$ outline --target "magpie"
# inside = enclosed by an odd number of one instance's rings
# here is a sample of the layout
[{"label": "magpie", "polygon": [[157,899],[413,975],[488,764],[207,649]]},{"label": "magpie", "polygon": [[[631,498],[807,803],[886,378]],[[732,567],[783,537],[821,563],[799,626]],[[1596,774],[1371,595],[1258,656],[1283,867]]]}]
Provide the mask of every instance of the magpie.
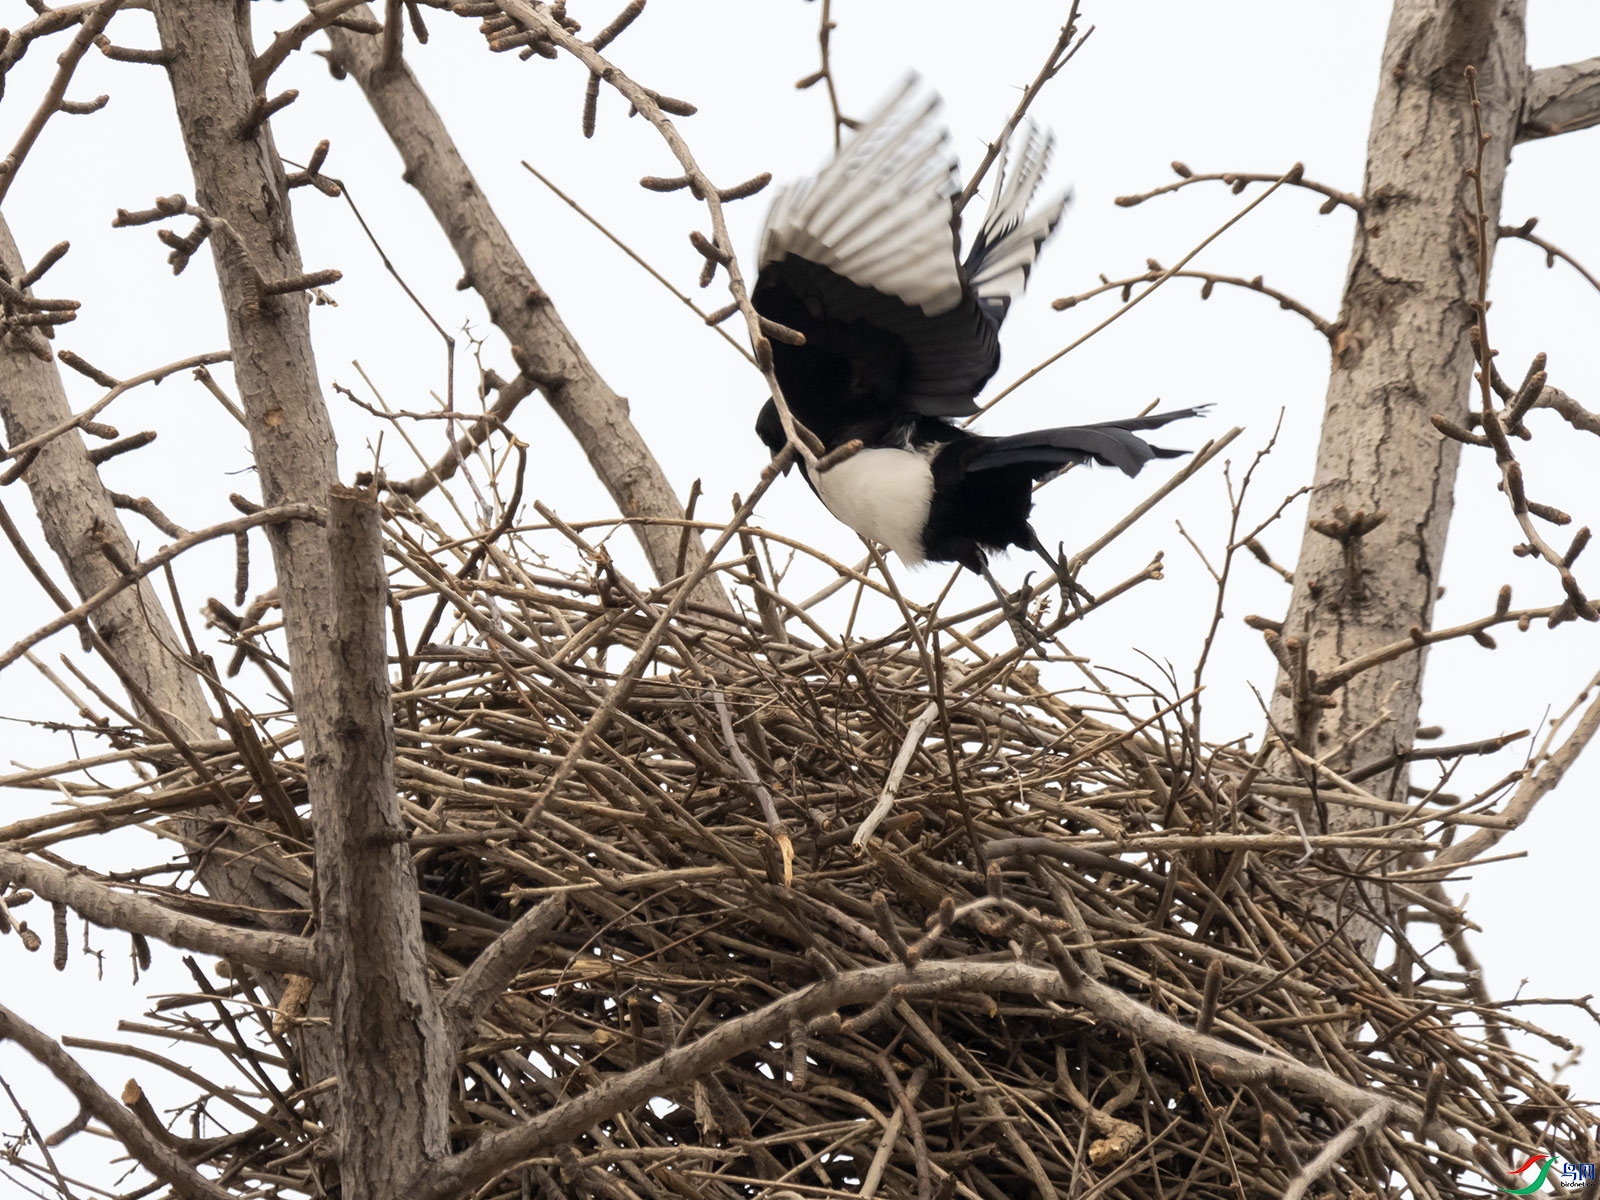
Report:
[{"label": "magpie", "polygon": [[[963,261],[960,251],[957,174],[937,95],[922,88],[913,74],[818,174],[787,187],[774,201],[761,235],[752,304],[762,316],[803,335],[803,344],[772,340],[773,370],[791,413],[831,452],[859,438],[863,448],[822,472],[802,467],[807,481],[832,514],[859,533],[892,549],[905,563],[954,562],[986,578],[1014,625],[1025,629],[988,567],[989,555],[1013,546],[1040,554],[1074,603],[1081,592],[1059,553],[1051,555],[1029,521],[1034,483],[1089,460],[1134,475],[1152,458],[1176,458],[1188,452],[1154,447],[1135,435],[1199,413],[1196,409],[995,437],[973,434],[953,422],[980,411],[975,399],[1000,365],[999,328],[1066,207],[1066,194],[1027,212],[1048,165],[1054,139],[1029,122],[1005,146],[988,211]],[[788,444],[776,405],[770,397],[760,411],[755,430],[775,456]]]}]

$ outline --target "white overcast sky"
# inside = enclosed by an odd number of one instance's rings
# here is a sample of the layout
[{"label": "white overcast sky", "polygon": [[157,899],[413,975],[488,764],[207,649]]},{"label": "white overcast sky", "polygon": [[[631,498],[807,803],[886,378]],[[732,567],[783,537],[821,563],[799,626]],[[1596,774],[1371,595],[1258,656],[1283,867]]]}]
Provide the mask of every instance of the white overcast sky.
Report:
[{"label": "white overcast sky", "polygon": [[[1111,313],[1114,295],[1056,314],[1048,301],[1183,255],[1249,199],[1212,184],[1122,210],[1112,198],[1169,182],[1174,158],[1199,171],[1281,172],[1301,160],[1309,177],[1358,193],[1388,4],[1128,0],[1084,5],[1095,34],[1033,110],[1059,137],[1053,181],[1072,187],[1075,203],[1006,326],[1001,384]],[[763,390],[752,368],[518,165],[535,164],[681,287],[692,291],[700,262],[686,235],[706,222],[692,198],[643,192],[638,177],[679,173],[659,137],[606,91],[592,142],[578,131],[584,72],[573,63],[488,55],[470,22],[427,11],[432,42],[406,52],[536,275],[604,377],[620,392],[681,493],[701,477],[712,514],[753,486],[766,453],[749,429]],[[56,342],[119,376],[227,344],[208,254],[174,279],[152,229],[112,229],[113,212],[193,188],[161,69],[112,63],[91,51],[68,95],[112,95],[99,115],[55,118],[19,173],[3,211],[27,260],[63,238],[74,247],[39,290],[84,301]],[[1165,443],[1191,445],[1238,424],[1247,430],[1231,451],[1235,480],[1283,413],[1283,431],[1246,504],[1252,524],[1309,477],[1328,370],[1326,343],[1309,325],[1257,295],[1222,289],[1202,305],[1194,282],[1178,281],[1010,398],[980,427],[991,432],[1108,419],[1146,406],[1215,405],[1208,419],[1164,431]],[[700,106],[680,127],[709,175],[726,186],[766,170],[782,181],[816,168],[832,147],[825,93],[791,86],[817,66],[817,4],[791,0],[656,0],[609,53],[637,81]],[[860,116],[912,67],[942,92],[963,164],[975,164],[1053,41],[1067,5],[1028,0],[835,0],[834,67],[846,111]],[[1474,940],[1497,995],[1564,996],[1600,991],[1592,858],[1600,837],[1600,759],[1590,757],[1499,850],[1527,856],[1476,870],[1453,888],[1486,931]],[[301,162],[321,137],[333,142],[325,171],[344,180],[393,263],[445,328],[485,336],[484,361],[509,377],[511,362],[424,205],[400,180],[400,162],[352,82],[334,83],[320,59],[300,53],[276,77],[301,98],[272,122],[280,153]],[[427,409],[445,389],[443,344],[390,279],[344,203],[302,188],[293,197],[305,267],[345,272],[313,319],[321,376],[370,398],[355,361],[394,408]],[[1094,563],[1085,583],[1103,589],[1164,550],[1168,572],[1074,630],[1072,646],[1101,665],[1150,678],[1169,661],[1186,687],[1215,595],[1176,521],[1212,556],[1225,541],[1226,494],[1218,462]],[[1566,708],[1600,667],[1600,629],[1574,625],[1501,636],[1498,652],[1454,642],[1431,655],[1422,713],[1452,743],[1533,727]],[[129,395],[106,415],[124,433],[155,428],[158,442],[107,467],[112,487],[148,496],[190,529],[226,519],[228,491],[254,492],[246,439],[199,387],[183,377]],[[1494,263],[1491,333],[1508,377],[1546,350],[1553,384],[1600,408],[1600,293],[1526,244],[1507,242]],[[1204,252],[1195,267],[1266,280],[1334,320],[1350,249],[1351,215],[1319,216],[1312,194],[1285,188]],[[1560,591],[1549,569],[1511,557],[1518,535],[1485,453],[1465,453],[1438,621],[1450,624],[1489,612],[1500,584],[1513,583],[1518,607],[1554,603]],[[1600,269],[1600,129],[1517,148],[1501,219],[1541,218],[1540,233]],[[1243,614],[1282,615],[1288,588],[1249,560],[1242,562],[1208,678],[1208,737],[1256,736],[1261,720],[1249,685],[1270,689],[1274,665]],[[0,997],[54,1033],[103,1033],[138,1006],[78,956],[63,976],[0,939]],[[536,453],[528,491],[574,521],[614,512],[571,440],[538,398],[528,399],[513,424]],[[1110,472],[1075,471],[1042,494],[1035,524],[1070,550],[1089,542],[1165,477],[1154,469],[1132,482]],[[1523,453],[1533,496],[1600,523],[1600,444],[1546,418]],[[19,719],[71,714],[18,665],[0,682],[0,760],[36,765],[72,754]],[[1529,61],[1537,67],[1600,54],[1600,7],[1584,0],[1530,0]],[[850,562],[861,547],[792,476],[771,491],[756,516]],[[35,46],[0,100],[0,148],[10,145],[43,91],[64,38]],[[6,644],[51,611],[9,551],[0,558]],[[373,462],[376,426],[329,389],[346,480]],[[232,556],[222,547],[185,569],[187,608],[231,591]],[[1305,513],[1302,501],[1263,539],[1279,560],[1292,565]],[[735,238],[748,261],[768,196],[732,205]],[[154,46],[153,22],[137,11],[117,17],[110,32],[119,44]],[[261,42],[305,10],[258,0],[253,9]],[[1455,790],[1469,793],[1514,767],[1506,758],[1462,769]],[[1590,1044],[1598,1031],[1562,1009],[1524,1012]],[[948,572],[899,573],[916,599],[932,599]],[[569,9],[593,31],[619,4],[572,0]],[[40,806],[37,792],[0,797],[0,824]],[[417,470],[391,431],[381,457],[396,476]],[[47,1127],[71,1115],[66,1100],[40,1098],[35,1115]],[[476,377],[467,354],[458,355],[457,394],[469,398]],[[0,0],[0,26],[31,18],[22,0]],[[130,1064],[90,1057],[114,1091]],[[610,543],[637,575],[646,573],[626,534]],[[1600,1095],[1600,1071],[1592,1061],[1568,1078]],[[95,385],[67,374],[75,403],[96,399]],[[125,977],[120,945],[102,937],[115,980]],[[1578,572],[1600,592],[1600,550]],[[15,486],[0,498],[19,517],[29,505]],[[166,538],[131,518],[146,550]],[[720,280],[701,300],[710,309],[726,301]],[[0,1073],[17,1070],[17,1051],[2,1047]],[[69,637],[45,650],[83,657]],[[186,987],[186,975],[158,974],[162,986]]]}]

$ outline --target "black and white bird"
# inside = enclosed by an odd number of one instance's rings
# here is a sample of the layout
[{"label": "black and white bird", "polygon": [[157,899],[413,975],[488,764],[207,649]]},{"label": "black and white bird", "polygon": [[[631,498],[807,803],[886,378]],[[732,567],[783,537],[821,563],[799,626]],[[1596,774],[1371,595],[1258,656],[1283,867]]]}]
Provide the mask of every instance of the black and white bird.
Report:
[{"label": "black and white bird", "polygon": [[[773,341],[773,368],[791,413],[831,451],[859,438],[864,448],[824,472],[807,471],[806,479],[834,516],[911,564],[953,561],[983,576],[1016,618],[988,566],[989,554],[1014,546],[1041,554],[1064,587],[1077,590],[1058,554],[1052,557],[1030,523],[1033,483],[1088,459],[1134,476],[1148,460],[1187,453],[1153,447],[1135,434],[1198,413],[1195,408],[1086,426],[1067,426],[1000,437],[976,436],[953,421],[980,412],[975,398],[1000,365],[999,328],[1066,205],[1065,195],[1027,212],[1051,158],[1052,139],[1030,123],[1005,148],[988,212],[964,260],[960,257],[956,170],[937,99],[912,77],[820,172],[785,189],[774,202],[761,237],[753,304],[760,314],[805,336],[803,346]],[[775,456],[788,443],[777,408],[769,398],[755,428]]]}]

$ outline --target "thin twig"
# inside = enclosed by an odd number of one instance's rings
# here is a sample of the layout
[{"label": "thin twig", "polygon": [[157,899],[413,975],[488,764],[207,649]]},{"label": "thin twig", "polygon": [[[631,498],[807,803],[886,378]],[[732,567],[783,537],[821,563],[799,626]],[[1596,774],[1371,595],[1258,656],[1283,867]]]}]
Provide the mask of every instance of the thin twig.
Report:
[{"label": "thin twig", "polygon": [[[1183,163],[1173,162],[1173,169],[1180,177],[1178,181],[1142,193],[1117,197],[1114,202],[1121,207],[1133,207],[1155,197],[1175,192],[1191,185],[1208,182],[1220,182],[1229,185],[1234,194],[1240,194],[1248,184],[1260,182],[1270,183],[1281,177],[1265,174],[1229,172],[1209,174],[1195,174]],[[1343,205],[1358,213],[1365,209],[1365,201],[1360,197],[1305,178],[1303,172],[1285,181],[1294,186],[1310,190],[1328,198],[1322,212],[1331,212],[1334,207]]]},{"label": "thin twig", "polygon": [[1029,369],[980,406],[979,413],[965,421],[967,425],[992,408],[1014,391],[1102,331],[1142,302],[1219,237],[1272,195],[1301,168],[1297,163],[1261,194],[1207,236],[1170,268],[1166,269],[1143,290],[1094,327],[1061,349]]},{"label": "thin twig", "polygon": [[0,201],[4,200],[20,166],[50,118],[62,109],[67,88],[84,54],[104,29],[121,4],[122,0],[103,0],[97,6],[87,9],[82,16],[80,29],[58,59],[58,68],[40,104],[21,132],[12,150],[0,163]]},{"label": "thin twig", "polygon": [[719,325],[712,323],[708,314],[628,245],[546,176],[523,159],[522,165],[549,190],[587,221],[682,303],[698,316],[749,362],[754,363],[754,358],[746,347],[741,345]]}]

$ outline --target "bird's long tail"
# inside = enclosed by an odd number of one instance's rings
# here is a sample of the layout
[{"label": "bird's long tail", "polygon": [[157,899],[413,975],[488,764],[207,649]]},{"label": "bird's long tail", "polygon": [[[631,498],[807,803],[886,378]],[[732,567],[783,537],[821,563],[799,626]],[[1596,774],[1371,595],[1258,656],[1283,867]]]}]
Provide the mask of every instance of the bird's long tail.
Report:
[{"label": "bird's long tail", "polygon": [[1024,466],[1037,478],[1071,464],[1089,461],[1118,468],[1131,477],[1153,458],[1178,458],[1190,451],[1155,447],[1136,433],[1156,429],[1173,422],[1202,414],[1206,405],[1165,413],[1082,426],[1067,426],[990,439],[984,449],[967,462],[968,472]]}]

